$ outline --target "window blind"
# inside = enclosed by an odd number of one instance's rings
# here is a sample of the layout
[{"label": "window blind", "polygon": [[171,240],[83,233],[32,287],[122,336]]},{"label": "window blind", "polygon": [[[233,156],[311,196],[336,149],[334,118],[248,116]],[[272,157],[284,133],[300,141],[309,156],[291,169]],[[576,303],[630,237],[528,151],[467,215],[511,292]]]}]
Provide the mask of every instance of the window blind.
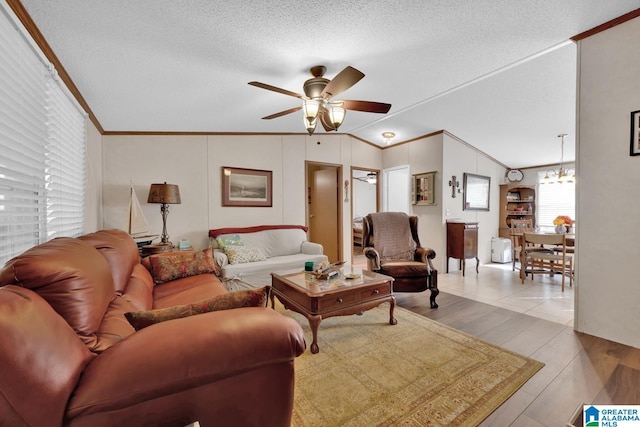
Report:
[{"label": "window blind", "polygon": [[32,51],[4,13],[0,13],[0,192],[0,263],[21,252],[45,240],[46,209],[45,188],[45,153],[44,148],[47,135],[45,101],[45,67]]},{"label": "window blind", "polygon": [[[538,187],[537,224],[542,227],[554,227],[553,220],[560,215],[566,215],[575,220],[575,183],[566,183],[543,184],[541,180]],[[543,173],[541,179],[545,175]]]},{"label": "window blind", "polygon": [[85,160],[85,150],[84,117],[49,70],[50,65],[43,62],[43,54],[34,51],[33,42],[26,38],[26,32],[19,29],[16,20],[4,6],[0,5],[0,266],[12,257],[53,237],[65,235],[70,236],[80,234],[83,222],[83,211]]},{"label": "window blind", "polygon": [[47,239],[63,236],[74,237],[82,234],[84,219],[85,155],[85,134],[84,119],[60,88],[54,75],[50,74],[47,79],[46,101],[47,109],[47,127],[48,135],[46,147],[46,167]]}]

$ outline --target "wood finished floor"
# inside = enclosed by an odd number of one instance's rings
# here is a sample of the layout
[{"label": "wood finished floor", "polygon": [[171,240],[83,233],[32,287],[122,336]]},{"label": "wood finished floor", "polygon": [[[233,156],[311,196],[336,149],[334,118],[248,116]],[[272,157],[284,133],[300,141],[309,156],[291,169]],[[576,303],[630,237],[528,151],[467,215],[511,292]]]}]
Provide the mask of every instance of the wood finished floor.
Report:
[{"label": "wood finished floor", "polygon": [[[559,294],[559,278],[536,277],[535,281],[528,280],[522,286],[517,272],[513,272],[510,267],[493,264],[480,267],[480,275],[475,275],[475,268],[468,264],[465,278],[459,272],[439,275],[438,309],[429,309],[428,293],[396,293],[398,305],[489,342],[541,361],[546,365],[487,419],[480,426],[567,426],[584,404],[640,404],[640,349],[627,346],[573,331],[573,321],[567,321],[567,312],[554,315],[553,310],[569,311],[572,318],[573,293],[571,289]],[[354,258],[354,264],[361,266],[362,258]]]}]

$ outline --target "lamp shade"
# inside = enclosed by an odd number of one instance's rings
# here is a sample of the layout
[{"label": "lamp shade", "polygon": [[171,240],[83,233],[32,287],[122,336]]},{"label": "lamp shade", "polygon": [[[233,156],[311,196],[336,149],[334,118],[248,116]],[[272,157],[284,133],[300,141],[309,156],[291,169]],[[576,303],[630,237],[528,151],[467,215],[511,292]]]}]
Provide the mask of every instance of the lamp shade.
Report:
[{"label": "lamp shade", "polygon": [[305,119],[311,122],[317,118],[320,107],[320,103],[316,100],[312,99],[308,99],[303,102],[303,112]]},{"label": "lamp shade", "polygon": [[168,184],[166,182],[161,184],[153,183],[150,187],[147,203],[181,204],[181,199],[178,185]]},{"label": "lamp shade", "polygon": [[342,123],[346,115],[346,111],[341,104],[331,104],[329,110],[329,116],[331,124],[336,131]]},{"label": "lamp shade", "polygon": [[317,118],[309,119],[308,118],[303,116],[303,121],[307,130],[309,134],[309,135],[313,134],[317,124]]}]

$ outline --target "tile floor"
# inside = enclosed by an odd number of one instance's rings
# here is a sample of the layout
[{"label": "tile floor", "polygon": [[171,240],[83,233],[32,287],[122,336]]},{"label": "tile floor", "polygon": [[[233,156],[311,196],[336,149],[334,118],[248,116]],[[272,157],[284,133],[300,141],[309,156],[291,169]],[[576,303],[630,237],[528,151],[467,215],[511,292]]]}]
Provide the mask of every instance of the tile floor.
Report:
[{"label": "tile floor", "polygon": [[568,280],[565,280],[565,291],[561,292],[561,277],[557,274],[552,277],[545,275],[536,275],[533,281],[529,275],[522,285],[518,271],[512,271],[511,264],[491,263],[479,266],[479,274],[475,274],[475,268],[467,267],[464,278],[460,272],[438,275],[438,286],[441,291],[510,310],[562,324],[568,326],[573,326],[574,312],[574,287],[568,287]]},{"label": "tile floor", "polygon": [[[572,327],[574,318],[574,287],[568,287],[568,280],[565,281],[565,291],[561,292],[561,278],[558,274],[552,277],[546,275],[536,275],[533,281],[529,275],[522,285],[518,270],[513,271],[511,263],[502,264],[498,263],[490,263],[479,266],[479,274],[475,274],[475,263],[470,261],[467,265],[464,278],[459,271],[448,273],[438,272],[438,287],[441,291],[546,320]],[[353,264],[362,268],[366,268],[366,261],[363,256],[355,256]]]}]

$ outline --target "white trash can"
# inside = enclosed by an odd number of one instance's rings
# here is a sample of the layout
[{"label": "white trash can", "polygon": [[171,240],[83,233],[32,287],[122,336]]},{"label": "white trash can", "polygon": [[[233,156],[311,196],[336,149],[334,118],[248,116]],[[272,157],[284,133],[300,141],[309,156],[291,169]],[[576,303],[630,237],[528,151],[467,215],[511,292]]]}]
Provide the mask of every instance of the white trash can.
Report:
[{"label": "white trash can", "polygon": [[510,239],[506,238],[493,237],[491,243],[491,258],[492,262],[499,263],[510,263],[512,260],[512,243]]}]

